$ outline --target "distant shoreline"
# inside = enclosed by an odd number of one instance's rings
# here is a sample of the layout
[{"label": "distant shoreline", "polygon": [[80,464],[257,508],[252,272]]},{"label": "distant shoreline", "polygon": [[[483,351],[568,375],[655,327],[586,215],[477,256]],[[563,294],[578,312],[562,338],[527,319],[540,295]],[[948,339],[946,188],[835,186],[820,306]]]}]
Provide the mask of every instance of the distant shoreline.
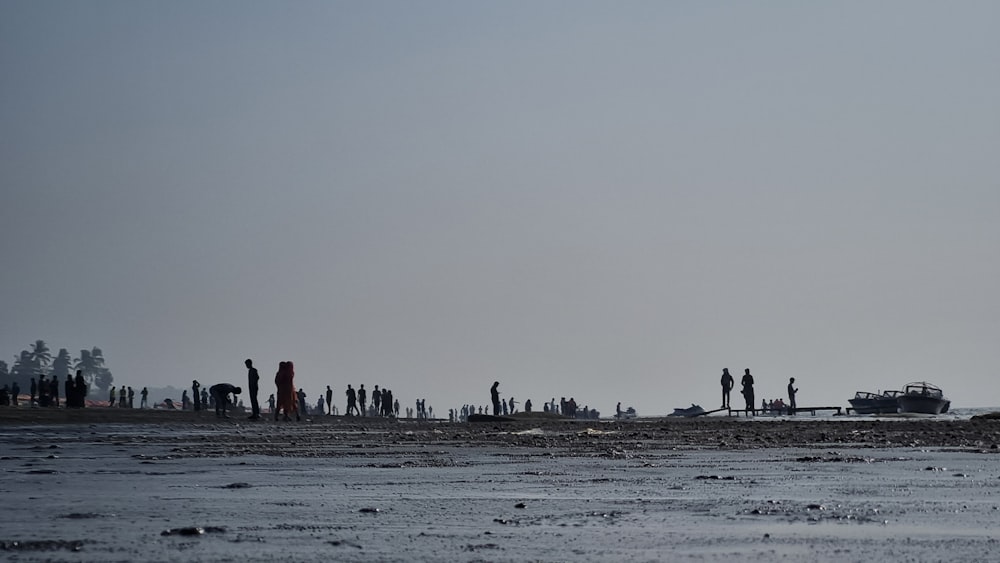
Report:
[{"label": "distant shoreline", "polygon": [[[864,448],[927,447],[954,448],[983,453],[1000,453],[1000,420],[969,420],[917,418],[878,419],[863,417],[839,417],[835,420],[808,417],[760,422],[742,417],[660,418],[621,420],[573,420],[540,416],[501,423],[467,423],[370,417],[325,416],[305,417],[302,422],[277,422],[265,415],[262,420],[250,421],[242,414],[220,419],[211,411],[189,411],[153,409],[87,408],[79,409],[0,407],[0,431],[13,431],[32,426],[62,426],[72,434],[81,426],[126,425],[140,427],[157,426],[167,442],[171,429],[181,433],[204,432],[213,443],[235,445],[256,433],[269,438],[291,437],[320,447],[363,432],[365,444],[397,444],[401,442],[438,445],[558,448],[565,453],[591,453],[619,449],[750,449],[796,447],[859,447]],[[281,448],[267,446],[267,451],[281,452]]]}]

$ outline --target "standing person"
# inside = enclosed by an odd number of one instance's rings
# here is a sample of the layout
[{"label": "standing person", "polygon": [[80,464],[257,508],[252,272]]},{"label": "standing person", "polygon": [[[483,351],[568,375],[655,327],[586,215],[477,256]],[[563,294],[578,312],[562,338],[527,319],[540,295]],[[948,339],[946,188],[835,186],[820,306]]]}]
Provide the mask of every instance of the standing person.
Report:
[{"label": "standing person", "polygon": [[256,420],[260,418],[260,409],[258,401],[259,379],[258,371],[253,366],[252,359],[245,359],[245,365],[248,371],[248,390],[251,403],[252,413],[248,418],[252,420]]},{"label": "standing person", "polygon": [[501,412],[501,405],[498,388],[500,382],[495,381],[491,388],[491,397],[493,408],[493,416],[499,416]]},{"label": "standing person", "polygon": [[332,410],[333,406],[332,401],[332,397],[333,393],[331,388],[328,384],[325,391],[326,407],[328,415],[332,414]]},{"label": "standing person", "polygon": [[76,399],[74,389],[75,388],[73,377],[67,373],[65,382],[64,383],[64,405],[68,408],[76,406]]},{"label": "standing person", "polygon": [[276,411],[276,402],[275,395],[271,394],[268,399],[269,409],[272,414]]},{"label": "standing person", "polygon": [[730,401],[730,393],[735,384],[734,379],[727,369],[729,368],[724,368],[721,379],[722,393],[722,401],[723,403],[721,408],[731,408]]},{"label": "standing person", "polygon": [[283,411],[283,421],[290,421],[290,414],[294,411],[298,420],[298,411],[295,404],[294,372],[290,362],[286,361],[279,363],[278,371],[275,378],[275,382],[277,389],[277,407],[274,413],[274,419],[277,421],[279,411]]},{"label": "standing person", "polygon": [[381,411],[380,409],[381,405],[381,392],[378,385],[375,385],[372,395],[372,403],[374,412],[376,416],[381,416]]},{"label": "standing person", "polygon": [[359,412],[361,416],[366,416],[367,412],[367,394],[364,388],[364,384],[361,384],[357,392],[357,397]]},{"label": "standing person", "polygon": [[76,404],[77,408],[84,408],[87,394],[89,390],[86,382],[82,374],[82,370],[77,370],[75,378],[75,387],[74,391],[77,397]]},{"label": "standing person", "polygon": [[200,411],[202,404],[200,392],[200,383],[195,379],[192,384],[193,399],[194,411]]},{"label": "standing person", "polygon": [[14,381],[11,388],[11,397],[12,395],[11,404],[16,407],[19,406],[19,400],[20,388],[18,382]]},{"label": "standing person", "polygon": [[52,403],[54,407],[59,408],[59,387],[58,376],[54,375],[51,381],[50,386],[50,394],[52,398]]},{"label": "standing person", "polygon": [[126,386],[122,386],[119,391],[119,408],[126,408]]},{"label": "standing person", "polygon": [[296,394],[298,402],[298,412],[304,415],[308,414],[306,402],[306,394],[302,388],[299,388]]},{"label": "standing person", "polygon": [[181,400],[182,406],[182,410],[188,410],[189,404],[189,399],[188,395],[187,390],[183,390]]},{"label": "standing person", "polygon": [[140,408],[144,409],[148,407],[148,389],[149,388],[145,387],[141,390],[140,395],[141,399],[140,404]]},{"label": "standing person", "polygon": [[745,373],[741,380],[742,389],[742,393],[745,399],[747,414],[750,415],[751,413],[756,414],[754,408],[755,407],[754,400],[754,379],[750,372],[749,368],[745,368]]},{"label": "standing person", "polygon": [[798,389],[794,387],[795,378],[791,377],[788,384],[787,389],[789,401],[789,414],[795,414],[796,404],[796,396]]},{"label": "standing person", "polygon": [[133,407],[134,409],[134,399],[135,393],[133,389],[129,385],[128,390],[128,408],[132,409]]},{"label": "standing person", "polygon": [[112,387],[109,394],[109,407],[114,407],[115,405],[117,395],[115,386],[112,386]]},{"label": "standing person", "polygon": [[228,417],[226,410],[230,402],[229,397],[231,393],[234,397],[242,392],[241,388],[228,383],[220,383],[210,387],[209,391],[215,403],[216,416],[224,417]]},{"label": "standing person", "polygon": [[[34,406],[36,402],[36,397],[38,393],[38,385],[34,377],[31,377],[30,381],[30,385],[29,406]],[[113,398],[112,401],[113,404]]]}]

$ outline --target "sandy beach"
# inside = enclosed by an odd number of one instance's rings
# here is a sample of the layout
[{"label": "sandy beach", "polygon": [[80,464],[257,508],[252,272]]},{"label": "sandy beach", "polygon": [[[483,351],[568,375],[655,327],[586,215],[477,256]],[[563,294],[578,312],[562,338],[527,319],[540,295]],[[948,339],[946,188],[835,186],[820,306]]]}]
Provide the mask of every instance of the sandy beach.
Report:
[{"label": "sandy beach", "polygon": [[4,505],[0,552],[9,561],[592,561],[613,559],[643,561],[815,560],[819,561],[986,560],[999,551],[995,523],[1000,505],[1000,421],[850,418],[793,420],[725,418],[574,421],[531,419],[499,425],[320,417],[298,423],[220,419],[209,413],[106,409],[65,410],[0,408],[0,497]]}]

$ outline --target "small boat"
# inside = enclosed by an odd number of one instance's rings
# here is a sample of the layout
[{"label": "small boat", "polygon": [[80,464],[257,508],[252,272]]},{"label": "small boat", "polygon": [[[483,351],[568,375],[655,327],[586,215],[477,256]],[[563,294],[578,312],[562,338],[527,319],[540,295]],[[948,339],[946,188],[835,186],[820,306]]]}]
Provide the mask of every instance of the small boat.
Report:
[{"label": "small boat", "polygon": [[898,399],[900,413],[942,414],[947,412],[950,406],[950,400],[944,397],[942,390],[936,386],[926,382],[907,383]]},{"label": "small boat", "polygon": [[682,417],[694,417],[706,414],[706,411],[699,405],[693,404],[687,408],[675,408],[673,413],[667,416]]},{"label": "small boat", "polygon": [[874,393],[862,391],[858,391],[853,399],[849,400],[852,410],[858,414],[888,414],[897,413],[899,408],[898,397],[904,392],[897,390],[891,390],[878,393]]}]

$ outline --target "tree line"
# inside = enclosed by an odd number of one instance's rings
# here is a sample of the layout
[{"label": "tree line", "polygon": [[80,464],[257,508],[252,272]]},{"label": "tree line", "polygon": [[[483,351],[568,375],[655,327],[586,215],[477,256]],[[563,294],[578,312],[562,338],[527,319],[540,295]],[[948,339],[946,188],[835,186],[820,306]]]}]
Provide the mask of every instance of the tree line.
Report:
[{"label": "tree line", "polygon": [[13,367],[9,368],[6,362],[0,360],[0,386],[7,385],[12,386],[15,381],[24,392],[28,391],[32,376],[38,380],[43,374],[47,377],[56,377],[63,381],[71,374],[75,375],[75,370],[80,370],[89,388],[95,388],[106,392],[112,384],[113,376],[106,366],[103,351],[97,347],[81,350],[76,358],[72,358],[67,348],[60,348],[57,354],[53,356],[50,348],[44,340],[37,340],[27,348],[14,356]]}]

